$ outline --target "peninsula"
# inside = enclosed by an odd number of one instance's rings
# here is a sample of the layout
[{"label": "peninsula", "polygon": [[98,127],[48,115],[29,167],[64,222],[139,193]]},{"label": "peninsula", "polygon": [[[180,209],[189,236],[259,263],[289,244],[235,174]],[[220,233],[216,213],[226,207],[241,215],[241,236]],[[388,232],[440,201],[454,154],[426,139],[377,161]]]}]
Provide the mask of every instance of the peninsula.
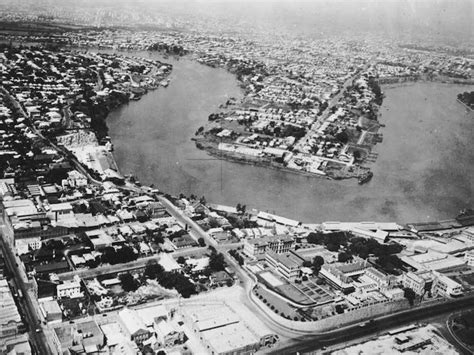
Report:
[{"label": "peninsula", "polygon": [[[428,352],[454,353],[455,347],[440,336],[441,332],[419,322],[431,319],[443,324],[448,314],[472,309],[474,302],[474,210],[465,209],[452,219],[406,223],[394,221],[350,221],[302,221],[247,205],[249,201],[223,205],[194,194],[171,194],[121,174],[114,158],[114,143],[109,136],[105,118],[114,109],[140,99],[150,90],[171,90],[173,66],[150,56],[151,50],[178,57],[186,56],[207,66],[224,68],[236,75],[244,93],[243,100],[229,98],[195,131],[195,144],[216,157],[308,175],[337,179],[357,178],[362,185],[372,178],[371,165],[376,159],[375,144],[382,141],[380,111],[384,98],[380,83],[425,80],[472,83],[474,60],[454,56],[449,49],[414,46],[382,38],[305,39],[252,34],[249,38],[222,31],[211,36],[198,25],[184,31],[187,21],[160,21],[148,12],[80,9],[72,18],[95,26],[74,29],[53,24],[57,21],[72,22],[67,0],[51,14],[34,5],[29,14],[9,3],[7,27],[0,50],[0,201],[1,219],[0,280],[0,353],[48,354],[261,354],[311,350],[338,352],[338,343],[355,352],[361,346],[349,343],[362,339],[371,347],[384,344],[394,353],[423,348]],[[468,348],[469,335],[458,326],[472,327],[466,320],[472,312],[449,317],[446,331],[454,330],[452,344]],[[472,105],[468,92],[457,98],[466,105]],[[157,22],[167,30],[143,29]],[[126,21],[137,28],[117,27]]]}]

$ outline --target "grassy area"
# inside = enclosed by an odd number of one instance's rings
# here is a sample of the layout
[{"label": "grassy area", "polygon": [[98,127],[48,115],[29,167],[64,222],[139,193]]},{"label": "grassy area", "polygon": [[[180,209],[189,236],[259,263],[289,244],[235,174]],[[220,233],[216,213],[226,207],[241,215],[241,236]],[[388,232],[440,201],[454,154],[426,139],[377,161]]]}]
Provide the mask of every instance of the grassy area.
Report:
[{"label": "grassy area", "polygon": [[463,281],[462,282],[462,283],[466,283],[470,285],[472,289],[473,286],[474,288],[474,273],[470,273],[472,274],[462,274],[455,277]]},{"label": "grassy area", "polygon": [[457,337],[464,343],[473,347],[474,343],[474,311],[470,311],[462,314],[454,319],[454,323],[452,328]]},{"label": "grassy area", "polygon": [[275,287],[276,291],[290,299],[296,302],[305,304],[309,304],[313,302],[310,298],[309,298],[295,286],[291,284],[286,284],[281,286]]},{"label": "grassy area", "polygon": [[258,287],[253,291],[269,308],[273,310],[277,313],[289,319],[301,319],[301,315],[297,311],[297,309],[273,294],[260,287]]},{"label": "grassy area", "polygon": [[316,283],[311,280],[311,281],[304,282],[300,285],[297,286],[310,298],[319,303],[323,303],[328,301],[329,300],[333,299],[333,295],[322,287],[322,286],[317,285]]}]

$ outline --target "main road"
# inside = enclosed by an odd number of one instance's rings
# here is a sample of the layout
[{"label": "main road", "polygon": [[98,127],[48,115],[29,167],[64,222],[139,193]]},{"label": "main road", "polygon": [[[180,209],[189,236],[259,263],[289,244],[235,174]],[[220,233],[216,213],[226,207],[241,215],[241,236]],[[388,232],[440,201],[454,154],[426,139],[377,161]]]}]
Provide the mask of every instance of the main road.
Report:
[{"label": "main road", "polygon": [[424,321],[431,318],[449,314],[455,311],[466,309],[470,309],[474,307],[474,295],[471,294],[462,298],[422,308],[416,308],[401,312],[377,318],[373,323],[362,326],[358,324],[345,327],[331,331],[309,335],[302,336],[294,339],[293,344],[272,349],[266,352],[272,354],[291,354],[299,352],[308,352],[345,342],[364,337],[389,329],[416,322]]},{"label": "main road", "polygon": [[[154,260],[159,261],[161,253],[153,255],[137,259],[137,260],[126,263],[111,265],[101,266],[96,268],[90,269],[79,269],[72,271],[58,274],[59,279],[63,281],[72,279],[76,275],[81,278],[92,278],[101,275],[123,272],[136,269],[144,268],[148,262]],[[203,253],[207,249],[203,247],[196,247],[188,249],[176,251],[169,254],[174,257],[194,255],[198,253]]]},{"label": "main road", "polygon": [[2,240],[1,244],[7,267],[13,275],[14,284],[22,293],[24,297],[19,297],[19,302],[25,316],[29,331],[28,333],[30,341],[33,345],[33,352],[41,355],[46,354],[57,354],[54,347],[47,341],[52,338],[46,334],[50,331],[46,327],[42,327],[38,301],[33,297],[30,286],[28,284],[28,280],[24,272],[19,265],[22,265],[20,260],[17,259],[12,249],[3,233],[3,229],[2,227],[1,238]]}]

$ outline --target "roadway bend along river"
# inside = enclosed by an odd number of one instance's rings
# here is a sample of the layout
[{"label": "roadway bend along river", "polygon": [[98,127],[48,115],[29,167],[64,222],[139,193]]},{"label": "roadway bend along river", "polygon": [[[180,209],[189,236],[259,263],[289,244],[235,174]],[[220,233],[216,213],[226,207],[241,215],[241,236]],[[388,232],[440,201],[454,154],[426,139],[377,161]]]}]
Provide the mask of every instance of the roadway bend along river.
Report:
[{"label": "roadway bend along river", "polygon": [[218,160],[197,149],[191,139],[197,129],[205,124],[208,116],[230,97],[242,98],[242,93],[234,76],[222,69],[214,69],[188,59],[163,58],[155,53],[143,52],[139,54],[174,64],[169,87],[150,92],[137,102],[132,102],[110,113],[107,119],[115,149],[115,157],[122,173],[136,175],[143,184],[153,184],[162,191],[173,194],[197,194],[212,202],[233,205],[238,203],[310,223],[326,221],[396,221],[401,223],[449,218],[454,216],[463,208],[473,205],[474,150],[471,145],[474,134],[474,115],[467,113],[463,106],[456,102],[456,94],[473,88],[468,86],[436,83],[417,83],[385,88],[386,97],[381,109],[384,141],[374,149],[380,155],[372,167],[375,176],[368,184],[359,186],[356,180],[336,181],[307,177],[254,166]]}]

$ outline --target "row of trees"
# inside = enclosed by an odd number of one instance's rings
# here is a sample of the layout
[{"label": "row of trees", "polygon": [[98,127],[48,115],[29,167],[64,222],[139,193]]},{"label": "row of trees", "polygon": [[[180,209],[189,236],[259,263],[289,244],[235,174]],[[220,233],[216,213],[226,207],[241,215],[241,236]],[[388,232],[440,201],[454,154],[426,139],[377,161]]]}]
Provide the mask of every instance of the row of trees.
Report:
[{"label": "row of trees", "polygon": [[[398,270],[403,267],[403,261],[396,256],[403,248],[400,244],[381,244],[377,241],[373,239],[368,239],[360,237],[355,237],[345,232],[326,233],[316,232],[308,235],[307,239],[308,243],[314,244],[323,245],[329,250],[335,252],[339,251],[338,258],[338,262],[346,262],[352,260],[354,255],[366,260],[370,256],[376,257],[376,262],[384,271],[394,274],[398,274]],[[341,247],[345,247],[343,251],[340,251]]]},{"label": "row of trees", "polygon": [[472,108],[474,108],[474,91],[470,91],[472,92],[467,92],[461,93],[457,95],[458,100],[459,100],[465,104]]},{"label": "row of trees", "polygon": [[380,244],[377,240],[359,237],[355,237],[346,232],[323,233],[321,232],[312,232],[307,237],[308,243],[313,244],[324,245],[329,251],[338,251],[343,246],[347,248],[346,253],[349,257],[352,255],[356,255],[364,259],[366,259],[369,255],[373,255],[377,257],[399,253],[403,247],[398,244]]},{"label": "row of trees", "polygon": [[244,259],[240,253],[236,250],[233,249],[229,251],[229,253],[238,263],[241,267],[244,263]]},{"label": "row of trees", "polygon": [[217,253],[216,249],[211,246],[208,248],[212,251],[209,257],[209,264],[208,268],[210,272],[214,272],[223,271],[227,265],[226,264],[224,256],[222,253]]},{"label": "row of trees", "polygon": [[113,265],[121,263],[125,263],[136,260],[139,257],[134,252],[132,248],[128,246],[123,246],[120,248],[116,249],[112,247],[108,247],[104,248],[103,253],[101,257],[101,263],[107,263]]},{"label": "row of trees", "polygon": [[307,237],[307,243],[314,244],[323,245],[329,250],[335,252],[339,250],[341,246],[347,246],[349,238],[345,232],[321,233],[323,232],[311,232]]},{"label": "row of trees", "polygon": [[314,257],[312,261],[307,261],[307,260],[303,262],[303,266],[311,268],[313,271],[314,275],[317,275],[324,264],[325,263],[324,258],[318,255]]}]

